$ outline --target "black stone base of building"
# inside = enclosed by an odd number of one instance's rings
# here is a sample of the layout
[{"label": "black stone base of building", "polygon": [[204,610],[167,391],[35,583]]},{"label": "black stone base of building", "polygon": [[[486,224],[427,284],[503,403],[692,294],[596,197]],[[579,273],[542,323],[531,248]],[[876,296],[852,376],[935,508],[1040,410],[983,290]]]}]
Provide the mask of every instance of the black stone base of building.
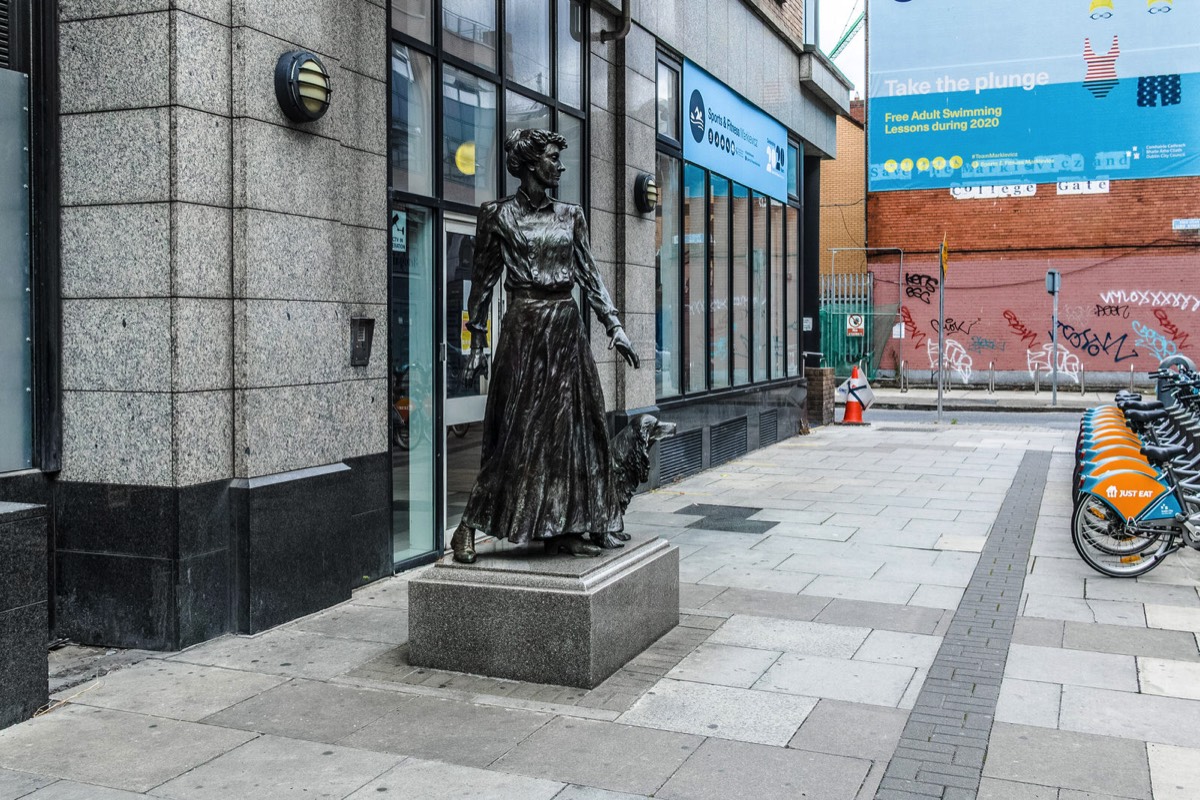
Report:
[{"label": "black stone base of building", "polygon": [[47,575],[48,509],[42,505],[20,505],[0,502],[0,729],[28,719],[48,700],[48,606]]},{"label": "black stone base of building", "polygon": [[336,465],[247,480],[222,481],[180,488],[58,482],[42,477],[22,483],[0,482],[0,498],[18,500],[34,495],[46,497],[52,510],[53,636],[85,644],[173,651],[229,632],[254,633],[348,599],[353,588],[392,573],[390,478],[386,453],[347,460]]}]

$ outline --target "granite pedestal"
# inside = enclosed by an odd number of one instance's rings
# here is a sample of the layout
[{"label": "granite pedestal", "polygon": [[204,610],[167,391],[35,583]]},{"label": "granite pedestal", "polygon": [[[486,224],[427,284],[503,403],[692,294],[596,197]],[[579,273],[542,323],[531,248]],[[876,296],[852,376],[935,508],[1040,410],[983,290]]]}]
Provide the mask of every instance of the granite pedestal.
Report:
[{"label": "granite pedestal", "polygon": [[48,700],[48,519],[46,506],[0,502],[0,729],[28,719]]},{"label": "granite pedestal", "polygon": [[481,552],[476,565],[456,564],[449,555],[410,584],[410,664],[420,666],[530,682],[586,688],[593,688],[679,623],[679,549],[658,537],[636,537],[623,548],[590,558],[546,554],[540,544],[517,548],[501,546]]}]

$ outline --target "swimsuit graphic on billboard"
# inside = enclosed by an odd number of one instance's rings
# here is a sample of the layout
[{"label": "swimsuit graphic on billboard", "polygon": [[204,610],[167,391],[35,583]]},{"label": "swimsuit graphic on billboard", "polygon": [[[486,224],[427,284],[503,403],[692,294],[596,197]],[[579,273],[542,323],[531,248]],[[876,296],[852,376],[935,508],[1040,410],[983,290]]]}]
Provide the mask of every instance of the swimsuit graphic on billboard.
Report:
[{"label": "swimsuit graphic on billboard", "polygon": [[1066,1],[1008,0],[999,16],[992,4],[944,0],[869,0],[869,191],[880,191],[1099,180],[1200,176],[1200,1],[1153,0],[1135,4],[1101,0]]},{"label": "swimsuit graphic on billboard", "polygon": [[683,151],[685,159],[725,176],[754,190],[786,203],[787,195],[787,133],[783,125],[690,61],[685,60],[683,67],[683,97],[687,98],[687,118],[691,136],[684,136]]}]

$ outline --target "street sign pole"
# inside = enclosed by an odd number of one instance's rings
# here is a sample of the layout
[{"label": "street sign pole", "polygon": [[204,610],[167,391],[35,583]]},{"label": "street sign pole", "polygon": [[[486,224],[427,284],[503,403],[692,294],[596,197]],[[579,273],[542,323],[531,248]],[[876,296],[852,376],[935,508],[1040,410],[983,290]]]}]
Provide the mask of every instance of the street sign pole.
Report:
[{"label": "street sign pole", "polygon": [[938,383],[937,406],[937,423],[941,423],[943,419],[944,367],[945,320],[944,295],[948,254],[946,242],[944,237],[939,255],[941,278],[939,282],[939,314],[938,337]]},{"label": "street sign pole", "polygon": [[1058,322],[1058,303],[1061,286],[1061,275],[1059,271],[1051,269],[1047,271],[1046,280],[1046,291],[1051,294],[1053,299],[1052,310],[1052,321],[1051,336],[1052,398],[1051,407],[1057,407],[1058,362],[1057,338]]}]

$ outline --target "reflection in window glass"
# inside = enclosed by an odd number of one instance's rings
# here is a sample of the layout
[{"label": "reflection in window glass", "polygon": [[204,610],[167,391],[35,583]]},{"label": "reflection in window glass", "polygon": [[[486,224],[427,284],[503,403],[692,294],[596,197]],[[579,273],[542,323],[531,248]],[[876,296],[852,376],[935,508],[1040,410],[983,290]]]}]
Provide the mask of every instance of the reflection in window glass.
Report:
[{"label": "reflection in window glass", "polygon": [[394,561],[399,562],[431,552],[436,547],[435,498],[434,415],[435,382],[432,366],[434,362],[434,277],[432,215],[428,209],[397,204],[391,212],[392,248],[390,273],[392,301],[388,329],[391,340],[391,362],[390,367],[392,452],[393,539]]},{"label": "reflection in window glass", "polygon": [[[0,71],[0,125],[0,224],[0,471],[27,469],[32,466],[33,424],[32,392],[31,305],[30,218],[28,188],[31,182],[28,152],[30,143],[28,121],[23,114],[8,111],[29,102],[28,81],[17,72]],[[0,567],[0,572],[7,574],[16,567],[10,561]]]},{"label": "reflection in window glass", "polygon": [[679,140],[679,88],[678,83],[679,79],[678,72],[665,63],[659,62],[657,69],[657,133],[677,141]]},{"label": "reflection in window glass", "polygon": [[679,350],[680,244],[679,238],[680,222],[680,161],[660,153],[657,158],[657,178],[660,194],[660,201],[656,213],[656,356],[655,360],[656,396],[662,398],[680,394],[680,354]]},{"label": "reflection in window glass", "polygon": [[442,0],[443,49],[449,54],[494,71],[496,67],[496,0]]},{"label": "reflection in window glass", "polygon": [[391,14],[391,25],[394,30],[407,34],[423,42],[429,43],[431,32],[431,8],[432,0],[393,0]]},{"label": "reflection in window glass", "polygon": [[507,77],[542,94],[549,95],[552,91],[550,76],[550,29],[549,0],[506,0],[505,59]]},{"label": "reflection in window glass", "polygon": [[752,211],[753,247],[751,258],[752,282],[752,300],[751,307],[753,334],[753,381],[766,381],[768,374],[768,331],[769,311],[767,287],[767,217],[767,197],[756,193],[753,197]]},{"label": "reflection in window glass", "polygon": [[788,194],[794,197],[798,197],[799,193],[798,181],[799,159],[799,151],[796,145],[789,144],[788,149],[787,174],[788,188]]},{"label": "reflection in window glass", "polygon": [[709,272],[705,229],[707,200],[704,170],[688,163],[684,173],[684,238],[683,242],[684,278],[683,296],[684,312],[682,317],[684,346],[686,359],[686,391],[699,392],[705,390],[707,373],[706,356],[707,352],[705,319],[706,305],[706,290]]},{"label": "reflection in window glass", "polygon": [[427,195],[432,195],[432,145],[431,66],[429,57],[400,44],[394,44],[392,50],[391,124],[392,128],[391,151],[392,185],[394,189]]},{"label": "reflection in window glass", "polygon": [[[544,104],[508,90],[506,94],[506,118],[504,136],[505,140],[512,131],[520,129],[551,129],[549,108]],[[514,194],[520,184],[520,180],[510,174],[505,170],[506,194]]]},{"label": "reflection in window glass", "polygon": [[710,387],[715,389],[728,387],[730,383],[730,299],[729,290],[730,268],[729,260],[731,240],[729,227],[730,201],[730,182],[726,179],[713,175],[710,182],[710,225],[712,249],[709,278],[710,331],[709,340],[711,344]]},{"label": "reflection in window glass", "polygon": [[800,248],[799,209],[789,206],[787,210],[787,228],[786,293],[785,304],[787,316],[787,374],[791,376],[800,374],[800,365],[803,361],[800,357],[801,307],[799,301],[800,286],[799,281],[799,256]]},{"label": "reflection in window glass", "polygon": [[[558,198],[569,203],[582,204],[582,157],[583,153],[582,130],[583,125],[582,120],[560,112],[558,116],[559,122],[559,133],[568,141],[567,149],[562,153],[561,160],[566,169],[561,178],[558,190]],[[613,254],[604,254],[603,258],[611,258]]]},{"label": "reflection in window glass", "polygon": [[750,342],[751,331],[750,318],[750,194],[746,187],[734,183],[733,193],[732,252],[732,330],[731,337],[733,361],[733,385],[747,384],[751,379]]},{"label": "reflection in window glass", "polygon": [[770,199],[770,251],[769,255],[770,267],[770,375],[773,379],[785,376],[784,361],[785,342],[784,338],[786,285],[784,279],[784,264],[785,260],[784,241],[785,234],[784,205]]},{"label": "reflection in window glass", "polygon": [[580,0],[557,0],[557,100],[575,108],[582,108],[583,88],[583,44],[586,34],[586,19]]},{"label": "reflection in window glass", "polygon": [[447,200],[474,205],[496,198],[496,166],[497,132],[496,89],[493,84],[450,66],[444,67],[443,92],[443,155],[444,195]]}]

